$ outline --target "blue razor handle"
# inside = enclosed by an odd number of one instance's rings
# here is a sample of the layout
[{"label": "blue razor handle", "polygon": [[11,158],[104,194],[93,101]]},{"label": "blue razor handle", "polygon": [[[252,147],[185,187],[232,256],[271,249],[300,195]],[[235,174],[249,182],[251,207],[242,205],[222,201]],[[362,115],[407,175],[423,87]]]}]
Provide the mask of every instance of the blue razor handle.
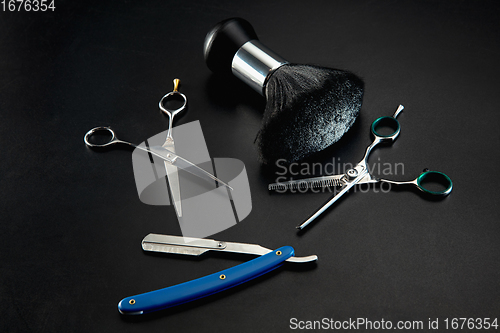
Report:
[{"label": "blue razor handle", "polygon": [[244,263],[222,271],[200,278],[169,287],[125,298],[120,301],[118,305],[118,309],[120,313],[128,315],[137,315],[152,312],[171,307],[195,300],[230,288],[255,278],[273,270],[283,264],[283,262],[294,255],[294,249],[289,246],[284,246],[276,250]]}]

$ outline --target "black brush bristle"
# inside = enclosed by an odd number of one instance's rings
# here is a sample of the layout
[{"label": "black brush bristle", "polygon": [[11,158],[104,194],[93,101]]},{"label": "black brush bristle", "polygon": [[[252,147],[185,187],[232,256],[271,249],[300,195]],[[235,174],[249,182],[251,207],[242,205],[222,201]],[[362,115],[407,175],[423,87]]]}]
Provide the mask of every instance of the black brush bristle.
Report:
[{"label": "black brush bristle", "polygon": [[207,34],[204,46],[204,55],[207,65],[212,71],[222,73],[232,73],[251,87],[266,97],[267,101],[261,128],[256,138],[260,161],[264,164],[275,164],[279,159],[291,163],[296,162],[337,142],[351,127],[359,113],[362,103],[364,85],[362,80],[350,72],[310,65],[291,64],[261,43],[250,23],[242,18],[231,18],[220,22]]},{"label": "black brush bristle", "polygon": [[257,135],[257,143],[261,162],[265,164],[272,164],[279,160],[286,160],[286,163],[293,163],[326,148],[339,140],[353,124],[359,113],[362,103],[364,83],[360,78],[350,72],[334,69],[310,65],[292,64],[286,64],[274,71],[268,80],[265,90],[267,101],[261,129]]}]

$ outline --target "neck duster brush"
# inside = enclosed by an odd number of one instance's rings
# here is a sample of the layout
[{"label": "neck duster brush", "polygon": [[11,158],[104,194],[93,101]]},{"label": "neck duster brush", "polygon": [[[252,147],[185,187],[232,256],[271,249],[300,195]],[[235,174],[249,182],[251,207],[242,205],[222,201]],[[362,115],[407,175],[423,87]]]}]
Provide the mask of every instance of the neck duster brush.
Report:
[{"label": "neck duster brush", "polygon": [[346,71],[309,65],[293,64],[288,62],[260,42],[251,24],[242,18],[231,18],[218,23],[206,36],[204,48],[204,55],[207,66],[215,73],[231,73],[237,77],[266,98],[266,104],[261,128],[257,135],[256,142],[262,164],[273,164],[280,160],[290,163],[296,162],[316,152],[323,150],[339,140],[353,124],[358,115],[362,104],[364,82],[352,73]]}]

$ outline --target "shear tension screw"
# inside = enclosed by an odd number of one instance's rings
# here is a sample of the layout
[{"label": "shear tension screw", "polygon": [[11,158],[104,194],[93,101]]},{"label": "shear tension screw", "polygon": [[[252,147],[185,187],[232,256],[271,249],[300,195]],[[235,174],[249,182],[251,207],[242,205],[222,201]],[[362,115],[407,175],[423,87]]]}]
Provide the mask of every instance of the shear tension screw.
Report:
[{"label": "shear tension screw", "polygon": [[358,174],[357,170],[353,169],[351,169],[347,171],[347,175],[351,178],[355,178]]}]

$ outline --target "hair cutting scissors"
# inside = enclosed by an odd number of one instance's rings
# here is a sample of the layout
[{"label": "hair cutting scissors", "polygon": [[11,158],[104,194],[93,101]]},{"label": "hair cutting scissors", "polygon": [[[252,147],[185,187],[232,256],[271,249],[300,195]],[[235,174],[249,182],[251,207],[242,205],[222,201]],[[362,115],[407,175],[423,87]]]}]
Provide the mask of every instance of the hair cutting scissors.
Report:
[{"label": "hair cutting scissors", "polygon": [[[296,228],[303,229],[320,215],[341,197],[357,184],[384,183],[399,185],[410,185],[414,186],[426,194],[437,196],[447,196],[451,191],[453,186],[451,180],[446,174],[436,171],[430,171],[426,170],[415,179],[410,181],[395,181],[377,178],[370,174],[367,162],[369,156],[374,147],[383,142],[393,143],[400,134],[400,125],[397,117],[404,108],[401,104],[392,117],[385,116],[377,119],[371,124],[371,132],[374,137],[373,141],[366,149],[364,157],[355,167],[350,169],[344,174],[296,180],[286,182],[274,183],[269,185],[269,190],[278,190],[296,188],[312,188],[317,187],[340,186],[342,189],[333,196],[314,213]],[[440,190],[428,189],[427,181],[437,182],[446,188]],[[381,127],[388,127],[392,129],[392,133],[386,134],[382,134],[378,132]]]},{"label": "hair cutting scissors", "polygon": [[[185,109],[187,104],[187,100],[186,96],[178,91],[178,88],[180,81],[179,79],[173,79],[174,87],[173,91],[163,96],[159,103],[159,107],[161,111],[169,116],[169,126],[165,142],[162,147],[174,153],[176,153],[174,139],[172,135],[173,120],[175,115],[179,113]],[[174,164],[164,161],[167,176],[169,184],[170,190],[171,191],[175,209],[178,217],[182,217],[182,209],[180,189],[179,178],[177,167]],[[167,109],[163,104],[169,99],[179,97],[183,100],[183,104],[178,108],[174,110]]]},{"label": "hair cutting scissors", "polygon": [[[92,129],[87,132],[84,137],[84,141],[87,146],[91,148],[104,148],[119,144],[123,144],[138,149],[145,151],[162,159],[167,163],[182,169],[200,178],[210,181],[215,181],[233,191],[233,188],[215,176],[182,157],[163,147],[159,146],[153,146],[148,148],[118,139],[113,130],[109,127],[104,127],[100,126]],[[99,132],[108,134],[111,136],[108,142],[101,143],[94,143],[90,142],[90,137]]]},{"label": "hair cutting scissors", "polygon": [[[178,217],[182,217],[182,210],[178,169],[179,168],[206,180],[210,181],[214,181],[232,190],[232,187],[198,166],[175,153],[175,146],[172,134],[173,120],[174,116],[185,109],[187,104],[187,100],[186,96],[178,91],[180,79],[174,79],[174,90],[163,96],[159,103],[160,110],[169,116],[169,126],[165,142],[162,146],[155,146],[147,148],[124,141],[118,139],[113,130],[109,127],[97,127],[92,129],[85,134],[84,139],[85,144],[92,148],[102,148],[117,144],[124,144],[150,153],[164,160],[164,164],[171,194],[173,199],[174,206]],[[108,142],[102,143],[94,143],[90,142],[90,137],[99,132],[101,133],[106,132],[111,136]],[[176,109],[172,110],[168,109],[164,104],[170,99],[178,98],[179,96],[182,100],[182,105]]]}]

